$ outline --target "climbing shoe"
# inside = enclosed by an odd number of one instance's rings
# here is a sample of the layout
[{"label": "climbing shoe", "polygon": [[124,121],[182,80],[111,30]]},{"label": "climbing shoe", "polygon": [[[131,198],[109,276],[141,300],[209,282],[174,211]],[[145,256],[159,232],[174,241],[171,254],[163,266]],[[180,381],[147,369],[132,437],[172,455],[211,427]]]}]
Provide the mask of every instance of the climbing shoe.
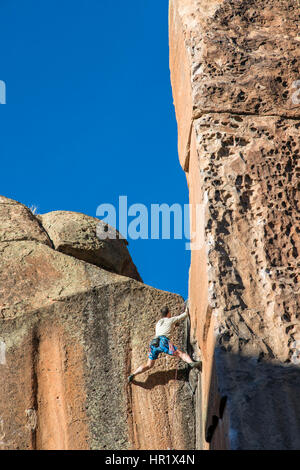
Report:
[{"label": "climbing shoe", "polygon": [[134,375],[132,374],[128,376],[128,383],[131,383],[133,381]]},{"label": "climbing shoe", "polygon": [[202,370],[202,361],[198,361],[191,363],[188,365],[192,368],[199,368],[197,369]]}]

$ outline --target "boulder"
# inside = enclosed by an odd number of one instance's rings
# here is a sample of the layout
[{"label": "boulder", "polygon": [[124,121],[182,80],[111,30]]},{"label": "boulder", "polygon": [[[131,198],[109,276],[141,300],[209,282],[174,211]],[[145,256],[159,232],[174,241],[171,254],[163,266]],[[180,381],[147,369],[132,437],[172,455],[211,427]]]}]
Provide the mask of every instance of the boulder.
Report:
[{"label": "boulder", "polygon": [[[81,213],[66,211],[54,211],[46,214],[39,215],[39,219],[51,239],[55,249],[66,254],[103,268],[122,275],[130,277],[139,281],[143,281],[142,280],[132,260],[127,248],[128,243],[125,239],[119,238],[119,233],[115,231],[105,223],[98,219]],[[99,232],[102,236],[106,234],[107,238],[103,239],[98,236]]]},{"label": "boulder", "polygon": [[0,242],[8,242],[20,240],[33,240],[47,245],[52,246],[50,239],[38,220],[32,212],[24,205],[18,202],[0,195],[0,218],[1,222],[0,227]]}]

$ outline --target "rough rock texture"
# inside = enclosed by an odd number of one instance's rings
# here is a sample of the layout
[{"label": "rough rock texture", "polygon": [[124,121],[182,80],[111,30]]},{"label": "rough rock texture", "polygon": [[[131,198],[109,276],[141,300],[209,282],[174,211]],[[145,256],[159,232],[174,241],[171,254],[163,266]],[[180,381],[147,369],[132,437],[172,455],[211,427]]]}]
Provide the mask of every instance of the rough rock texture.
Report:
[{"label": "rough rock texture", "polygon": [[300,242],[299,238],[300,114],[299,84],[300,40],[299,24],[300,6],[298,0],[221,0],[208,2],[203,0],[170,0],[170,66],[179,137],[178,147],[180,160],[187,177],[192,207],[192,233],[196,248],[191,253],[189,291],[191,314],[191,337],[203,359],[201,386],[197,391],[196,422],[196,447],[206,449],[300,449],[300,408],[298,399],[300,390],[299,259]]},{"label": "rough rock texture", "polygon": [[[0,449],[141,449],[194,448],[194,432],[193,393],[190,387],[186,370],[181,363],[176,375],[177,359],[167,358],[159,360],[156,368],[140,377],[134,386],[127,386],[127,377],[131,370],[146,360],[149,341],[153,337],[154,327],[161,308],[167,303],[175,314],[182,312],[183,300],[178,295],[160,291],[128,277],[118,275],[53,249],[48,237],[37,219],[23,205],[1,197],[0,286]],[[180,329],[176,339],[180,345],[184,342],[184,329]]]},{"label": "rough rock texture", "polygon": [[[131,258],[127,248],[128,241],[120,238],[112,239],[112,228],[103,222],[96,218],[79,213],[66,211],[55,211],[37,216],[51,239],[56,250],[103,268],[119,274],[134,278],[139,281],[142,281],[138,272]],[[106,235],[107,239],[100,239],[97,234]],[[114,236],[119,237],[117,230]]]},{"label": "rough rock texture", "polygon": [[51,242],[47,234],[40,225],[30,210],[24,205],[6,197],[0,196],[0,218],[1,222],[0,229],[0,242],[19,241],[25,240],[28,241],[34,241],[43,243],[49,246],[52,246]]}]

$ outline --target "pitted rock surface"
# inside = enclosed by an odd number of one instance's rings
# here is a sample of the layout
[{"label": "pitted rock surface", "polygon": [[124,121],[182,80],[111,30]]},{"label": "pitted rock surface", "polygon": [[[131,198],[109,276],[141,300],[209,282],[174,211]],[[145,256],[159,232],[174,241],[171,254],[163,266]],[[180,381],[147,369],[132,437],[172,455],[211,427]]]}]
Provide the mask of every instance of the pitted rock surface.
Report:
[{"label": "pitted rock surface", "polygon": [[[299,35],[300,5],[298,1],[228,0],[170,0],[170,68],[178,128],[178,145],[180,162],[186,173],[192,207],[192,239],[195,249],[191,251],[189,290],[191,321],[191,339],[203,356],[203,372],[201,378],[201,391],[197,390],[196,410],[202,409],[196,416],[196,447],[202,449],[297,449],[300,445],[300,412],[296,398],[299,392],[300,342],[299,304],[300,252],[299,193],[300,160]],[[220,403],[226,403],[222,415]],[[281,406],[285,396],[286,407]]]}]

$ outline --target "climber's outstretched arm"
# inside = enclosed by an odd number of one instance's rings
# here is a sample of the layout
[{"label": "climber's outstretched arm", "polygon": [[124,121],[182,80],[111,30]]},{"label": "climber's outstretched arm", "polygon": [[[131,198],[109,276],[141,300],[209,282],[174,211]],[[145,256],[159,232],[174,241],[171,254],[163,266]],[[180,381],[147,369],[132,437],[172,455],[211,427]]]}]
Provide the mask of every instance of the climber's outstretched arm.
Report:
[{"label": "climber's outstretched arm", "polygon": [[172,317],[171,320],[172,318],[172,323],[176,323],[180,321],[181,321],[186,318],[188,314],[188,310],[186,308],[185,312],[177,316]]}]

